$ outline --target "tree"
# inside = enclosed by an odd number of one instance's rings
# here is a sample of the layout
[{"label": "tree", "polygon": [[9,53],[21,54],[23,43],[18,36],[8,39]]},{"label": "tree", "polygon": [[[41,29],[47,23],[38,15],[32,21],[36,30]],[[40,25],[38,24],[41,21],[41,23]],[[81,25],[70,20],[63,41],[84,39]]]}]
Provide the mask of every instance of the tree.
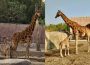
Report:
[{"label": "tree", "polygon": [[4,22],[8,23],[6,22],[11,23],[30,23],[32,15],[34,14],[35,10],[35,5],[38,4],[37,8],[38,7],[41,7],[42,11],[42,15],[41,18],[43,21],[45,17],[45,13],[44,9],[45,11],[45,6],[43,2],[41,1],[43,0],[0,0],[0,22]]},{"label": "tree", "polygon": [[65,24],[64,23],[60,23],[56,25],[52,24],[48,25],[50,26],[46,26],[46,30],[54,31],[58,31],[63,30],[69,31],[69,27]]}]

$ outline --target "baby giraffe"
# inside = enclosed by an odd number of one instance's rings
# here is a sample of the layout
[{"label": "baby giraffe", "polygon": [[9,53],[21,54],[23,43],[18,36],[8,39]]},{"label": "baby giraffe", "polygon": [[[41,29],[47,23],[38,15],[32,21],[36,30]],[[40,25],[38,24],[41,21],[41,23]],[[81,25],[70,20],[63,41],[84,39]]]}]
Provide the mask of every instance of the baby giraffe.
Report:
[{"label": "baby giraffe", "polygon": [[[69,36],[64,39],[64,40],[60,42],[59,46],[60,52],[60,56],[63,57],[62,50],[65,49],[65,56],[68,55],[69,55],[69,42],[70,34]],[[68,50],[68,54],[67,52]]]}]

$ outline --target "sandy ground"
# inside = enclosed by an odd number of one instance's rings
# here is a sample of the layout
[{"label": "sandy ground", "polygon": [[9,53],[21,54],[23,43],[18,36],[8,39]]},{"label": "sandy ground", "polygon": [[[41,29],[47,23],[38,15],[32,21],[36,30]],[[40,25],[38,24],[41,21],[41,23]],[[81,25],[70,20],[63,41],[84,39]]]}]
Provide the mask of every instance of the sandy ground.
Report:
[{"label": "sandy ground", "polygon": [[55,50],[53,54],[48,53],[50,54],[46,54],[45,60],[45,64],[48,65],[90,65],[90,51],[88,54],[87,49],[87,43],[83,41],[84,42],[79,42],[80,44],[78,46],[79,52],[80,53],[76,55],[75,52],[75,44],[72,43],[74,42],[70,42],[70,56],[67,56],[62,58],[59,56],[59,52],[55,52]]}]

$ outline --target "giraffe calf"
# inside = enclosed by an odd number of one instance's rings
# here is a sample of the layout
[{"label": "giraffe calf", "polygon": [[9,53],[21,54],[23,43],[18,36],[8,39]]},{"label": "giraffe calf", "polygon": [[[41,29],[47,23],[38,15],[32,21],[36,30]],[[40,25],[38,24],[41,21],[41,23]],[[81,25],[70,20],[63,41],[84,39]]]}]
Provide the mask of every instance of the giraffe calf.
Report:
[{"label": "giraffe calf", "polygon": [[[69,55],[69,36],[67,37],[62,41],[60,42],[59,46],[60,52],[60,56],[63,57],[62,50],[65,49],[65,56],[68,55]],[[68,50],[68,54],[67,52]]]}]

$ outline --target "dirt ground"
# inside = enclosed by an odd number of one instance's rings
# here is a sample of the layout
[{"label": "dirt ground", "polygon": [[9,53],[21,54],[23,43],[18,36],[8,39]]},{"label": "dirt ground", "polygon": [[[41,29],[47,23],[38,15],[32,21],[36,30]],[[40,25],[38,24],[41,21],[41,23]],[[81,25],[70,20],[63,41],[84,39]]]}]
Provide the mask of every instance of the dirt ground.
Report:
[{"label": "dirt ground", "polygon": [[72,43],[74,42],[70,42],[70,56],[67,56],[62,58],[59,56],[59,52],[55,52],[55,50],[53,54],[46,54],[45,60],[45,64],[48,65],[90,65],[90,52],[87,52],[87,43],[83,41],[84,42],[79,42],[80,44],[78,46],[79,52],[80,53],[76,55],[75,52],[75,44]]}]

